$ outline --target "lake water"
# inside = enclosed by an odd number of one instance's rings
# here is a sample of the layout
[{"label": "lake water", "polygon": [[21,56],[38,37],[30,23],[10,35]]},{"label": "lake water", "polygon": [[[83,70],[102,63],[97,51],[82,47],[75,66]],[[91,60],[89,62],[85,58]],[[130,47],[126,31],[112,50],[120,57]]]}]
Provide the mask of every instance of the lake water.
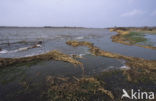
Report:
[{"label": "lake water", "polygon": [[[117,33],[113,32],[109,32],[109,30],[105,29],[101,29],[73,28],[0,28],[0,48],[4,49],[8,51],[8,53],[4,54],[0,54],[0,57],[18,57],[29,56],[43,53],[54,49],[59,50],[64,53],[71,54],[87,54],[87,48],[84,47],[80,47],[74,48],[65,44],[66,41],[69,40],[88,41],[93,43],[100,48],[104,50],[129,56],[139,57],[147,59],[152,59],[152,60],[156,59],[156,52],[155,50],[147,49],[135,46],[129,46],[117,43],[112,42],[111,38],[109,38]],[[43,41],[42,47],[30,49],[26,51],[15,52],[15,50],[16,50],[20,48],[32,46],[34,44],[39,41]],[[155,39],[154,37],[153,40]],[[9,45],[7,44],[10,43]]]},{"label": "lake water", "polygon": [[[84,58],[76,59],[83,63],[84,67],[84,74],[82,70],[78,65],[77,67],[69,63],[58,61],[53,60],[36,62],[20,66],[11,66],[4,68],[0,68],[0,101],[42,101],[46,99],[41,99],[42,92],[47,90],[45,80],[47,76],[73,77],[91,76],[99,75],[101,73],[105,71],[114,70],[119,70],[126,66],[125,65],[123,60],[115,59],[106,57],[96,56],[91,55],[87,47],[72,47],[65,44],[65,42],[69,40],[88,41],[94,43],[94,45],[106,51],[117,53],[124,55],[129,56],[139,57],[152,60],[156,60],[156,50],[147,49],[135,46],[129,46],[117,43],[112,42],[111,36],[118,33],[111,32],[107,29],[103,29],[75,28],[0,28],[0,48],[7,51],[6,53],[0,53],[0,57],[23,57],[35,55],[44,53],[53,50],[58,50],[66,54],[84,54]],[[120,74],[116,75],[115,74],[108,77],[104,77],[109,84],[111,84],[107,87],[117,91],[123,87],[140,87],[140,85],[129,84],[129,82],[125,82]],[[41,47],[35,48],[30,49],[25,51],[18,51],[20,48],[29,47],[37,43],[38,41],[42,41]],[[148,85],[146,84],[141,86],[152,89],[156,88],[156,86],[151,83]],[[26,88],[22,86],[23,82],[29,86]]]}]

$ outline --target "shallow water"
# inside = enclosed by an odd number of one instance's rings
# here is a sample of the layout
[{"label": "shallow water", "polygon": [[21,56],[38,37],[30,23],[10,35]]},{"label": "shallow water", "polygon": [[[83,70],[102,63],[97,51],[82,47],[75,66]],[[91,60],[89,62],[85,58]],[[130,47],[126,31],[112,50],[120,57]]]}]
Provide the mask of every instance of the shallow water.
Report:
[{"label": "shallow water", "polygon": [[[9,51],[5,54],[0,54],[0,57],[22,57],[35,55],[44,53],[53,50],[59,50],[66,54],[74,54],[78,55],[81,54],[85,54],[83,58],[78,58],[76,59],[83,63],[84,67],[84,72],[78,65],[77,67],[69,63],[64,62],[60,61],[51,60],[47,61],[40,61],[30,63],[26,63],[23,65],[17,65],[4,68],[0,68],[0,101],[30,101],[43,101],[42,96],[44,91],[47,91],[47,86],[46,77],[49,76],[70,77],[95,76],[100,74],[105,71],[115,70],[119,70],[126,66],[124,61],[122,60],[105,57],[91,55],[87,47],[74,47],[66,45],[65,42],[69,40],[88,41],[94,43],[94,45],[104,50],[129,56],[140,57],[148,59],[156,60],[156,50],[147,49],[135,46],[128,46],[121,44],[112,42],[110,36],[118,34],[114,32],[110,32],[106,29],[98,29],[76,28],[0,28],[0,48]],[[130,84],[125,79],[122,75],[119,73],[108,76],[103,76],[99,79],[104,79],[108,84],[108,88],[113,91],[121,93],[122,87],[129,89],[136,87],[140,87],[140,85]],[[35,48],[24,51],[20,51],[16,52],[14,50],[25,47],[29,47],[37,43],[39,41],[43,41],[42,47]],[[156,86],[152,83],[148,84],[142,84],[143,88],[155,89]]]},{"label": "shallow water", "polygon": [[[39,41],[43,41],[42,47],[30,49],[26,51],[17,52],[15,53],[9,52],[5,54],[0,54],[0,57],[18,57],[29,56],[43,53],[52,50],[56,49],[68,54],[87,54],[87,48],[83,47],[80,47],[74,48],[65,44],[66,40],[72,40],[87,41],[92,42],[97,46],[102,49],[108,51],[125,55],[129,56],[140,57],[147,59],[152,59],[152,60],[156,59],[156,52],[155,50],[147,49],[135,46],[129,46],[117,43],[112,42],[111,38],[109,38],[113,35],[118,34],[114,32],[109,32],[109,30],[105,29],[101,29],[73,28],[0,28],[0,47],[9,51],[11,51],[20,48],[31,46]],[[7,44],[9,41],[10,45]],[[13,44],[10,43],[15,43]]]},{"label": "shallow water", "polygon": [[156,47],[156,35],[154,34],[145,34],[145,38],[147,38],[147,39],[151,44],[151,45]]},{"label": "shallow water", "polygon": [[[80,67],[72,65],[72,64],[60,61],[56,61],[52,60],[48,61],[44,61],[22,66],[14,66],[5,68],[0,70],[0,99],[3,101],[10,101],[11,98],[13,100],[11,101],[30,100],[41,100],[40,98],[41,92],[42,94],[45,89],[47,84],[46,79],[46,77],[50,76],[69,77],[75,76],[76,77],[81,77],[85,75],[89,76],[98,74],[104,71],[114,69],[120,69],[121,66],[124,66],[124,61],[121,60],[104,57],[98,56],[98,57],[90,55],[87,55],[83,58],[78,60],[81,61],[84,65],[84,74]],[[24,97],[27,96],[27,98]],[[95,62],[96,60],[96,64]]]}]

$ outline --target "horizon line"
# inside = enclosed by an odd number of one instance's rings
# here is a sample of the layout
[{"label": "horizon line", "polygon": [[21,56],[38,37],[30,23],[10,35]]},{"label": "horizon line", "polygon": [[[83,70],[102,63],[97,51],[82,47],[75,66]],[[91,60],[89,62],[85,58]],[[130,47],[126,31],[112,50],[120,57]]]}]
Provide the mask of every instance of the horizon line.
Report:
[{"label": "horizon line", "polygon": [[75,26],[0,26],[0,28],[111,28],[120,27],[124,27],[127,28],[125,27],[129,28],[131,27],[135,28],[139,27],[137,28],[148,27],[153,27],[151,28],[155,27],[156,27],[156,26],[152,26],[146,25],[148,26],[120,26],[106,27],[89,27]]}]

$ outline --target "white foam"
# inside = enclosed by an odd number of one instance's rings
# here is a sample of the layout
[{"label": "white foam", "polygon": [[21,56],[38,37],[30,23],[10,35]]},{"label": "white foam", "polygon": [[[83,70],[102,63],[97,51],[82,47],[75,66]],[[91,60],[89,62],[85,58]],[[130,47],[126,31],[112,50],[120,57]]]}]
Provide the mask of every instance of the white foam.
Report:
[{"label": "white foam", "polygon": [[83,56],[87,55],[85,54],[79,54],[79,58],[83,58]]},{"label": "white foam", "polygon": [[0,54],[4,54],[9,52],[6,50],[2,50],[1,49]]},{"label": "white foam", "polygon": [[119,68],[123,69],[129,69],[129,67],[125,65],[124,65]]},{"label": "white foam", "polygon": [[[22,47],[24,48],[20,48],[15,50],[8,51],[8,53],[12,53],[16,52],[25,51],[29,49],[32,49],[34,47]],[[37,49],[37,47],[41,47],[40,43],[39,45],[38,43],[36,46]]]},{"label": "white foam", "polygon": [[36,45],[37,47],[41,47],[41,45],[39,44]]},{"label": "white foam", "polygon": [[29,57],[34,56],[39,54],[32,53],[32,54],[25,55],[24,57]]},{"label": "white foam", "polygon": [[25,47],[17,49],[17,53],[19,51],[23,51],[28,50],[29,47]]}]

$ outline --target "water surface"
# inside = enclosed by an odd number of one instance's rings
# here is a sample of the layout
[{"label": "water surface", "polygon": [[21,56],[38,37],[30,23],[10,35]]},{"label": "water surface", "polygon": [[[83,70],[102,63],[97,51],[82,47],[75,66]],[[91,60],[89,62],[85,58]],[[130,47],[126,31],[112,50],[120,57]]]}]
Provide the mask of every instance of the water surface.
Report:
[{"label": "water surface", "polygon": [[[113,42],[112,43],[111,36],[116,34],[118,33],[113,32],[109,32],[109,30],[105,29],[101,29],[78,28],[0,28],[0,46],[1,48],[9,51],[8,53],[4,54],[0,54],[0,57],[18,57],[29,56],[44,53],[55,49],[68,54],[87,54],[87,48],[83,47],[80,47],[74,48],[65,44],[66,41],[69,40],[88,41],[93,43],[100,48],[111,52],[129,56],[139,57],[147,59],[152,59],[152,60],[156,59],[156,52],[155,50],[147,49],[141,47],[133,46],[129,46]],[[34,44],[38,42],[39,41],[43,41],[42,47],[31,49],[26,51],[22,51],[13,53],[12,51],[20,48],[32,46]],[[155,39],[154,37],[153,40]],[[7,44],[10,43],[9,45]]]},{"label": "water surface", "polygon": [[[53,50],[58,50],[66,54],[74,54],[78,55],[83,54],[83,58],[75,58],[84,64],[84,72],[80,66],[75,66],[67,62],[51,60],[47,61],[36,61],[28,63],[6,67],[0,69],[0,100],[5,101],[46,101],[48,99],[42,99],[42,97],[48,90],[46,79],[49,76],[69,77],[69,78],[73,77],[94,76],[100,75],[105,72],[113,70],[121,70],[125,65],[125,61],[106,57],[96,56],[91,55],[87,47],[74,47],[66,45],[65,42],[69,40],[88,41],[94,43],[94,45],[106,51],[117,53],[124,55],[129,56],[139,57],[147,59],[156,60],[156,51],[151,49],[147,49],[135,46],[129,46],[117,43],[112,42],[111,36],[118,33],[113,32],[109,32],[109,30],[105,29],[101,29],[95,28],[97,29],[81,28],[0,28],[0,48],[9,52],[1,54],[0,53],[0,57],[23,57],[35,55],[44,53]],[[125,80],[121,72],[116,72],[109,75],[103,75],[101,79],[108,83],[107,88],[115,93],[116,95],[122,92],[123,87],[129,89],[134,88],[138,88],[142,87],[148,89],[156,89],[154,84],[150,82],[143,84],[131,84]],[[15,51],[21,48],[26,47],[30,47],[37,43],[38,41],[42,41],[41,47],[34,48],[24,51]]]}]

